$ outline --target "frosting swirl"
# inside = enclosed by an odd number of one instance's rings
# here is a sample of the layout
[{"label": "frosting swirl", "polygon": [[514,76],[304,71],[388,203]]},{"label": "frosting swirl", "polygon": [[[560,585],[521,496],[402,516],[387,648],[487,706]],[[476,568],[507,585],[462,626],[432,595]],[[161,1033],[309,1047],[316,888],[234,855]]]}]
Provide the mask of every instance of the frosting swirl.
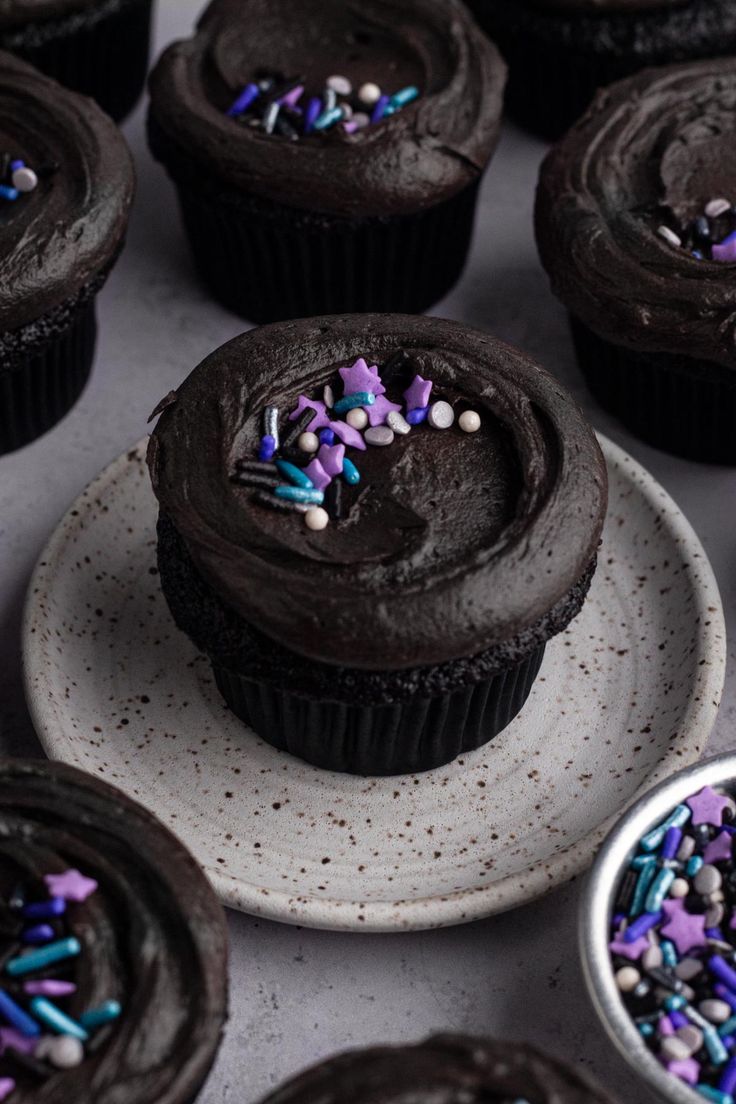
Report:
[{"label": "frosting swirl", "polygon": [[367,1104],[430,1100],[437,1104],[514,1104],[522,1098],[530,1104],[612,1104],[607,1096],[570,1067],[543,1054],[531,1046],[449,1034],[431,1037],[423,1043],[411,1046],[381,1046],[350,1051],[331,1058],[304,1072],[272,1093],[263,1104],[341,1104],[345,1101]]},{"label": "frosting swirl", "polygon": [[134,189],[134,171],[127,145],[112,121],[90,100],[69,91],[10,54],[0,53],[0,151],[6,151],[35,167],[55,165],[53,174],[41,177],[37,189],[14,202],[0,201],[0,330],[14,330],[74,297],[110,265],[123,243]]},{"label": "frosting swirl", "polygon": [[[482,35],[459,0],[401,0],[323,0],[318,21],[311,0],[215,0],[203,15],[195,38],[172,44],[162,56],[150,79],[152,118],[189,163],[203,168],[224,182],[249,193],[295,207],[340,215],[396,215],[439,203],[478,179],[497,144],[506,69],[494,46]],[[319,86],[336,70],[349,78],[355,86],[368,79],[394,91],[412,83],[420,87],[421,98],[390,118],[349,135],[340,127],[293,143],[238,124],[225,111],[257,69],[302,74]]]},{"label": "frosting swirl", "polygon": [[542,166],[536,204],[536,226],[539,251],[554,291],[572,313],[603,338],[635,350],[681,354],[727,366],[736,366],[736,265],[694,258],[688,251],[671,247],[656,231],[669,214],[677,222],[688,222],[715,196],[736,197],[736,64],[732,59],[710,60],[648,71],[601,91],[584,117],[550,153]]},{"label": "frosting swirl", "polygon": [[12,28],[19,28],[31,23],[63,17],[71,13],[80,11],[98,4],[100,0],[0,0],[0,32]]},{"label": "frosting swirl", "polygon": [[[302,320],[252,330],[215,351],[184,382],[152,435],[149,458],[154,489],[163,511],[183,538],[197,568],[218,595],[245,620],[288,649],[324,663],[377,670],[410,668],[470,656],[525,631],[545,614],[580,580],[594,558],[605,510],[606,468],[592,432],[561,385],[524,355],[488,335],[444,320],[396,315],[354,315]],[[318,534],[253,501],[251,492],[228,478],[237,458],[255,455],[266,404],[291,412],[300,393],[318,396],[340,367],[363,356],[380,367],[397,348],[406,349],[423,377],[434,382],[433,396],[475,409],[481,414],[482,430],[471,435],[422,427],[388,447],[350,453],[361,470],[363,490],[347,519]]]},{"label": "frosting swirl", "polygon": [[12,1095],[13,1104],[30,1104],[41,1097],[49,1104],[120,1104],[186,1104],[193,1099],[215,1056],[226,1014],[226,934],[224,914],[199,868],[180,843],[154,817],[113,788],[70,767],[38,761],[6,761],[0,765],[0,881],[8,893],[19,880],[32,887],[46,875],[77,868],[100,883],[96,893],[70,910],[68,928],[82,943],[82,952],[69,968],[78,990],[68,1001],[69,1014],[74,1017],[110,998],[118,999],[124,1008],[106,1040],[73,1069],[55,1071],[42,1087],[19,1078]]}]

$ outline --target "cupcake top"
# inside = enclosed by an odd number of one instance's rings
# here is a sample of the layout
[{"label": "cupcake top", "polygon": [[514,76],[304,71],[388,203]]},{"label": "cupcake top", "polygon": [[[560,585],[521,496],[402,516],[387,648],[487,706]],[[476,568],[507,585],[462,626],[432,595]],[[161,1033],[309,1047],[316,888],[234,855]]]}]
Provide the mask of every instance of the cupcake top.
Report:
[{"label": "cupcake top", "polygon": [[[30,66],[8,54],[0,52],[0,330],[14,330],[74,297],[112,262],[123,242],[134,189],[134,170],[126,142],[111,120],[90,100],[65,89]],[[13,165],[21,163],[37,177],[37,184],[27,192],[14,187]],[[26,185],[33,182],[26,172]]]},{"label": "cupcake top", "polygon": [[536,222],[539,251],[555,292],[571,312],[601,337],[636,350],[680,354],[729,366],[736,364],[733,314],[736,297],[736,218],[731,207],[736,198],[736,63],[730,58],[649,70],[601,91],[586,114],[549,154],[542,168],[537,198]]},{"label": "cupcake top", "polygon": [[56,19],[98,4],[100,0],[0,0],[0,31],[16,28],[37,21]]},{"label": "cupcake top", "polygon": [[[356,668],[396,670],[471,656],[527,632],[529,648],[538,644],[531,629],[577,584],[595,556],[606,504],[606,468],[592,431],[562,385],[522,354],[484,333],[439,319],[367,314],[300,320],[251,330],[212,353],[171,396],[150,442],[149,465],[162,512],[175,524],[201,574],[230,607],[272,639],[309,659]],[[322,503],[334,516],[316,532],[289,508]],[[277,456],[266,439],[275,431],[280,450]],[[317,440],[289,439],[297,428]],[[305,475],[311,490],[299,491]]]},{"label": "cupcake top", "polygon": [[175,837],[152,816],[115,789],[71,767],[46,761],[4,761],[0,766],[0,1005],[0,1098],[11,1104],[28,1104],[41,1099],[50,1104],[189,1104],[214,1059],[226,1013],[226,933],[223,912],[198,866]]},{"label": "cupcake top", "polygon": [[[446,199],[479,178],[495,146],[500,124],[505,67],[495,47],[483,36],[459,0],[322,0],[316,20],[313,0],[214,0],[202,16],[195,38],[170,45],[155,68],[150,81],[152,119],[178,151],[179,166],[195,175],[201,169],[236,188],[285,205],[339,215],[392,215],[420,209]],[[344,114],[325,123],[312,113],[311,101],[321,101],[320,113],[329,111],[328,81],[337,76],[350,91],[338,99]],[[357,93],[368,86],[387,97],[380,120],[371,123],[377,99]],[[258,98],[240,113],[237,107],[247,89],[261,81]],[[285,94],[278,116],[287,129],[271,126],[267,109]],[[400,93],[402,102],[387,102]]]},{"label": "cupcake top", "polygon": [[504,1104],[610,1104],[610,1099],[571,1067],[547,1056],[531,1046],[456,1035],[438,1035],[416,1045],[374,1047],[347,1052],[327,1060],[301,1074],[269,1096],[264,1104],[344,1104],[347,1100],[359,1104],[388,1104],[410,1100],[430,1100],[435,1104]]}]

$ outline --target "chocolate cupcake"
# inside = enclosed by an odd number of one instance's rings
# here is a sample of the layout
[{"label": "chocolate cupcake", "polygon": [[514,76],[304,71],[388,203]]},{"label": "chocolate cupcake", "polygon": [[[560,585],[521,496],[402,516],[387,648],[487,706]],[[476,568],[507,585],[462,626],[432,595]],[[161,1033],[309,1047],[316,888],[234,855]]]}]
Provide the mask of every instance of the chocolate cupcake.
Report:
[{"label": "chocolate cupcake", "polygon": [[67,90],[16,58],[0,53],[0,296],[0,454],[17,448],[39,436],[58,422],[80,396],[91,370],[96,340],[95,299],[123,245],[134,188],[134,172],[128,148],[116,127],[91,101]]},{"label": "chocolate cupcake", "polygon": [[176,622],[210,658],[218,686],[232,710],[272,744],[321,767],[363,774],[397,774],[434,768],[490,740],[516,715],[529,693],[548,640],[578,614],[593,572],[606,503],[606,468],[592,431],[560,384],[521,353],[481,332],[439,319],[386,315],[357,315],[296,321],[250,331],[213,352],[170,397],[150,442],[149,465],[160,508],[159,559],[162,586]]},{"label": "chocolate cupcake", "polygon": [[335,1104],[349,1101],[353,1104],[398,1104],[407,1100],[430,1101],[434,1104],[557,1104],[611,1104],[611,1099],[582,1073],[526,1044],[493,1041],[481,1038],[449,1034],[435,1036],[418,1045],[379,1046],[346,1052],[322,1062],[296,1077],[269,1095],[263,1104]]},{"label": "chocolate cupcake", "polygon": [[733,314],[736,301],[736,215],[731,203],[736,199],[735,118],[736,104],[736,61],[723,59],[648,71],[601,92],[587,114],[551,152],[541,170],[535,219],[540,254],[555,293],[569,310],[579,363],[595,398],[637,435],[653,445],[689,458],[736,464],[736,350],[733,337]]},{"label": "chocolate cupcake", "polygon": [[71,1102],[80,1104],[190,1104],[194,1101],[216,1055],[226,1015],[227,955],[225,916],[199,867],[177,839],[150,814],[114,788],[71,767],[43,761],[5,761],[0,764],[0,981],[0,1099],[16,1104]]},{"label": "chocolate cupcake", "polygon": [[150,77],[149,144],[176,184],[184,223],[199,273],[213,296],[233,312],[258,322],[354,310],[423,310],[439,300],[459,278],[468,250],[479,182],[498,138],[505,67],[494,47],[485,39],[458,0],[366,0],[360,3],[324,0],[317,13],[312,0],[215,0],[202,15],[195,38],[170,45]]},{"label": "chocolate cupcake", "polygon": [[597,89],[651,66],[723,56],[736,52],[736,8],[730,0],[467,0],[478,20],[498,44],[510,67],[507,101],[508,112],[523,126],[548,139],[557,139],[588,107]]},{"label": "chocolate cupcake", "polygon": [[123,119],[134,107],[144,87],[149,57],[152,0],[0,0],[0,49],[14,53],[71,89],[91,97],[116,121]]}]

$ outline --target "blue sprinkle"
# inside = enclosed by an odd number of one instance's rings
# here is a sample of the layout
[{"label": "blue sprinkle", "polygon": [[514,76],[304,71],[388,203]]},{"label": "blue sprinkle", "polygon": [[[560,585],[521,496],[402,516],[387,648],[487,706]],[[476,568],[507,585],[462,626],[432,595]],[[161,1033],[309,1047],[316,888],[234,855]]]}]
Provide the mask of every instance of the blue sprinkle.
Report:
[{"label": "blue sprinkle", "polygon": [[335,441],[335,433],[330,429],[326,427],[321,429],[318,436],[321,444],[332,446]]},{"label": "blue sprinkle", "polygon": [[115,1000],[108,1000],[101,1005],[94,1009],[90,1010],[79,1017],[79,1024],[86,1029],[98,1027],[113,1021],[120,1016],[122,1009],[120,1003]]},{"label": "blue sprinkle", "polygon": [[293,464],[282,459],[277,459],[276,465],[280,472],[293,484],[297,487],[305,489],[311,489],[314,485],[312,481],[300,468]]},{"label": "blue sprinkle", "polygon": [[261,439],[258,454],[258,460],[262,462],[268,462],[273,458],[275,451],[275,439],[270,435],[264,435]]},{"label": "blue sprinkle", "polygon": [[708,1100],[716,1102],[716,1104],[735,1104],[732,1096],[708,1085],[703,1083],[699,1083],[694,1087],[698,1093]]},{"label": "blue sprinkle", "polygon": [[327,129],[343,119],[344,115],[343,108],[338,105],[332,108],[324,111],[314,120],[313,129],[318,130],[322,130]]},{"label": "blue sprinkle", "polygon": [[288,485],[281,485],[275,488],[274,493],[277,497],[289,501],[307,504],[322,505],[324,498],[324,493],[316,489],[310,489]]},{"label": "blue sprinkle", "polygon": [[21,911],[23,916],[28,919],[36,919],[40,920],[47,919],[56,918],[64,914],[66,910],[66,899],[57,896],[44,901],[30,903],[24,906]]},{"label": "blue sprinkle", "polygon": [[356,392],[345,396],[336,402],[333,408],[335,413],[340,414],[355,408],[374,405],[376,396],[368,392]]},{"label": "blue sprinkle", "polygon": [[669,940],[664,939],[660,941],[660,947],[663,958],[663,964],[668,967],[675,967],[679,962],[677,951],[673,942]]},{"label": "blue sprinkle", "polygon": [[0,1014],[25,1037],[38,1037],[41,1033],[40,1027],[4,990],[0,989]]},{"label": "blue sprinkle", "polygon": [[373,109],[371,116],[371,123],[375,124],[383,118],[389,105],[391,97],[385,94],[380,96]]},{"label": "blue sprinkle", "polygon": [[260,94],[260,88],[256,83],[252,82],[247,85],[236,99],[228,110],[227,114],[231,117],[235,117],[245,112],[252,103],[257,99]]},{"label": "blue sprinkle", "polygon": [[654,1026],[650,1023],[642,1023],[638,1025],[638,1029],[640,1033],[643,1037],[651,1037],[654,1033]]},{"label": "blue sprinkle", "polygon": [[390,107],[394,109],[402,107],[416,100],[419,96],[419,91],[417,87],[413,86],[407,86],[391,96],[389,103]]},{"label": "blue sprinkle", "polygon": [[646,851],[655,851],[663,841],[667,831],[671,827],[683,827],[691,817],[692,813],[688,806],[681,804],[676,807],[667,819],[640,839],[639,846]]},{"label": "blue sprinkle", "polygon": [[322,112],[322,100],[318,97],[314,97],[309,101],[304,118],[304,133],[307,134],[313,130],[315,122]]},{"label": "blue sprinkle", "polygon": [[20,976],[80,954],[82,944],[74,937],[68,937],[12,959],[5,966],[6,973],[12,977]]},{"label": "blue sprinkle", "polygon": [[426,406],[424,407],[418,407],[407,412],[406,417],[407,422],[411,425],[417,425],[425,421],[430,407]]},{"label": "blue sprinkle", "polygon": [[687,877],[691,878],[695,876],[704,864],[702,856],[694,855],[689,860],[687,864],[686,871]]},{"label": "blue sprinkle", "polygon": [[71,1035],[82,1041],[86,1041],[89,1037],[88,1032],[78,1023],[63,1012],[55,1005],[45,997],[37,996],[32,999],[30,1003],[31,1011],[44,1025],[59,1034]]},{"label": "blue sprinkle", "polygon": [[56,934],[54,929],[50,924],[42,923],[25,929],[21,934],[21,941],[26,944],[47,944],[53,940]]},{"label": "blue sprinkle", "polygon": [[0,197],[10,201],[14,201],[18,199],[19,193],[17,189],[8,185],[0,184]]},{"label": "blue sprinkle", "polygon": [[351,485],[359,483],[361,477],[359,472],[355,465],[349,458],[345,457],[343,461],[343,467],[342,474],[346,482]]}]

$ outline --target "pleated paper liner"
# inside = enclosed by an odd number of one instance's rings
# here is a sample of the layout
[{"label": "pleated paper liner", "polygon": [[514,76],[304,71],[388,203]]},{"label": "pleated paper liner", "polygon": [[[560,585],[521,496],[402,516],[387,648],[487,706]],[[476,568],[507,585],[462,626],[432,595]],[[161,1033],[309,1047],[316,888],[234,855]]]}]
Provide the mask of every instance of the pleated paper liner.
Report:
[{"label": "pleated paper liner", "polygon": [[504,729],[524,705],[540,667],[545,649],[544,643],[516,666],[500,672],[493,677],[435,698],[416,696],[398,704],[373,706],[316,700],[246,678],[213,663],[215,682],[230,709],[268,743],[320,768],[362,775],[395,775],[420,772],[436,768],[486,743]]},{"label": "pleated paper liner", "polygon": [[60,332],[32,346],[27,354],[0,366],[0,454],[15,450],[32,441],[57,424],[72,407],[81,394],[89,377],[93,361],[97,332],[94,295],[74,310],[70,323]]},{"label": "pleated paper liner", "polygon": [[8,32],[0,38],[0,47],[18,55],[67,87],[91,97],[116,121],[122,120],[133,109],[143,90],[148,66],[151,24],[152,0],[102,0],[59,19],[37,21]]},{"label": "pleated paper liner", "polygon": [[420,313],[432,306],[452,288],[463,270],[471,240],[478,187],[478,181],[447,200],[419,212],[399,216],[343,218],[287,207],[229,188],[182,165],[153,119],[149,119],[149,134],[153,152],[164,161],[177,186],[183,220],[199,275],[213,297],[228,309],[251,321],[262,323],[321,314],[373,311]]},{"label": "pleated paper liner", "polygon": [[571,317],[570,321],[578,361],[590,390],[601,406],[619,418],[626,427],[647,443],[671,453],[690,459],[732,465],[736,462],[736,369],[687,357],[660,353],[642,353],[614,345],[596,335],[578,320]]}]

